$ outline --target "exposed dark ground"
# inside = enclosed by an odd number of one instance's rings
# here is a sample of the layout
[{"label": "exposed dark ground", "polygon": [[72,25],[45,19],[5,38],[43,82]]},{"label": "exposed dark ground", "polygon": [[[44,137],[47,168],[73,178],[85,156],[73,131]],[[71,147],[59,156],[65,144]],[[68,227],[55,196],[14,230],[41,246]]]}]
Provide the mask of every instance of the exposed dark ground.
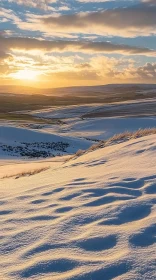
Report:
[{"label": "exposed dark ground", "polygon": [[[106,105],[111,104],[115,102],[119,102],[119,103],[132,100],[135,101],[140,101],[137,106],[129,107],[112,106],[99,112],[95,112],[87,114],[82,117],[98,117],[127,116],[139,116],[156,115],[156,85],[111,85],[109,86],[85,87],[62,88],[56,89],[36,89],[24,87],[0,87],[0,119],[7,119],[16,120],[19,118],[12,113],[16,111],[31,110],[35,110],[47,108],[51,106],[67,106],[71,105],[94,104],[101,104]],[[22,119],[28,120],[37,121],[33,118],[28,115],[21,115]],[[149,102],[146,104],[141,102],[142,98],[143,100],[153,99],[153,102]],[[10,111],[12,114],[7,115]]]},{"label": "exposed dark ground", "polygon": [[4,121],[2,120],[16,121],[20,122],[20,121],[28,123],[32,123],[45,124],[62,124],[63,122],[58,119],[44,119],[35,117],[28,114],[20,114],[4,112],[5,113],[0,113],[0,122],[1,120]]},{"label": "exposed dark ground", "polygon": [[141,102],[141,100],[136,103],[128,104],[118,104],[111,105],[107,107],[104,106],[104,108],[98,111],[93,111],[82,116],[84,118],[89,118],[108,117],[139,117],[156,116],[156,99],[151,102],[148,102],[148,100],[145,102]]}]

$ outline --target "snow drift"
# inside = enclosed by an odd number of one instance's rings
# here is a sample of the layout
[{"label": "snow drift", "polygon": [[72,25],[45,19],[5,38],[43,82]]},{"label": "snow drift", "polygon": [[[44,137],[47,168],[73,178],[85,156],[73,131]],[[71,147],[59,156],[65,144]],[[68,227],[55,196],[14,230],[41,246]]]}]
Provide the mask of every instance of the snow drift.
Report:
[{"label": "snow drift", "polygon": [[156,143],[155,135],[151,135],[94,151],[67,162],[48,162],[49,169],[30,177],[0,179],[0,225],[1,229],[0,236],[1,279],[10,280],[38,279],[47,280],[90,280],[109,280],[114,279],[121,280],[135,279],[139,280],[146,279],[155,279],[156,223],[156,209],[155,205],[156,199]]}]

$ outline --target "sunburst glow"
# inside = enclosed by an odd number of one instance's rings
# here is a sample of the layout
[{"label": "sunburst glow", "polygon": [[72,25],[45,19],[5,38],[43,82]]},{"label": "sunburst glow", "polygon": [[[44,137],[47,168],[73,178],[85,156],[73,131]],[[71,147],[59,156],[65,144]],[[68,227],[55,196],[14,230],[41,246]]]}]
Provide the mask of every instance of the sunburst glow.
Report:
[{"label": "sunburst glow", "polygon": [[33,70],[26,69],[24,70],[20,70],[17,72],[13,74],[12,75],[13,78],[21,80],[27,80],[32,81],[36,80],[39,74],[37,74],[39,73]]}]

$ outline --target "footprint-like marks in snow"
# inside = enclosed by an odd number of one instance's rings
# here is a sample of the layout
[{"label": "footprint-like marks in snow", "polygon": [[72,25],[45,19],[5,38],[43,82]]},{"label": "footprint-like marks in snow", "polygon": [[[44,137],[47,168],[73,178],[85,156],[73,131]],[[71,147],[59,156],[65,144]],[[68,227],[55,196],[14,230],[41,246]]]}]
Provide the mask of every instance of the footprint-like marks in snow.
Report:
[{"label": "footprint-like marks in snow", "polygon": [[39,222],[46,221],[52,221],[58,218],[58,216],[44,215],[35,215],[37,216],[32,216],[24,218],[20,218],[20,217],[18,218],[8,219],[7,222],[10,223],[18,224],[22,222],[23,223],[28,223],[32,221],[35,222],[41,221]]},{"label": "footprint-like marks in snow", "polygon": [[93,167],[105,164],[107,161],[106,160],[102,160],[98,161],[100,160],[97,160],[87,163],[86,164],[87,167]]},{"label": "footprint-like marks in snow", "polygon": [[83,192],[87,194],[88,197],[99,197],[104,195],[105,193],[106,195],[106,190],[103,188],[86,188],[88,189],[84,189]]},{"label": "footprint-like marks in snow", "polygon": [[30,189],[24,192],[26,193],[30,193],[28,194],[33,193],[34,195],[34,192],[37,193],[41,194],[40,193],[41,190],[42,192],[45,188],[45,190],[49,187],[50,189],[51,185],[52,184],[48,185],[50,184],[42,186],[41,186]]},{"label": "footprint-like marks in snow", "polygon": [[156,194],[156,182],[153,183],[148,186],[147,186],[145,190],[146,194]]},{"label": "footprint-like marks in snow", "polygon": [[7,203],[4,201],[0,201],[0,206],[5,205]]},{"label": "footprint-like marks in snow", "polygon": [[121,195],[123,196],[108,195],[110,196],[105,196],[99,199],[97,199],[88,203],[84,204],[84,206],[91,207],[103,206],[103,205],[115,202],[116,201],[121,201],[135,199],[135,197],[126,195],[127,196]]},{"label": "footprint-like marks in snow", "polygon": [[129,240],[132,245],[132,246],[139,247],[146,247],[154,244],[155,242],[156,244],[156,224],[154,224],[149,227],[145,229],[141,232],[130,237],[130,240]]},{"label": "footprint-like marks in snow", "polygon": [[87,251],[94,251],[94,252],[106,250],[110,249],[116,246],[117,241],[117,237],[114,235],[109,235],[111,236],[101,237],[90,238],[77,243],[78,246],[83,249]]},{"label": "footprint-like marks in snow", "polygon": [[62,188],[59,188],[46,192],[41,195],[43,196],[49,196],[55,193],[58,193],[64,190],[64,188],[60,187]]},{"label": "footprint-like marks in snow", "polygon": [[99,221],[99,219],[103,216],[101,215],[97,216],[92,214],[93,215],[87,214],[77,214],[79,215],[74,215],[68,220],[64,222],[64,226],[62,226],[62,231],[69,229],[71,231],[77,227],[84,227],[90,225],[91,227],[92,223],[94,223]]},{"label": "footprint-like marks in snow", "polygon": [[0,216],[3,215],[8,215],[13,213],[13,211],[9,210],[4,210],[0,211]]},{"label": "footprint-like marks in snow", "polygon": [[142,179],[147,180],[151,180],[156,179],[156,175],[152,175],[152,176],[145,177]]},{"label": "footprint-like marks in snow", "polygon": [[128,182],[134,181],[136,180],[136,179],[132,177],[129,177],[124,179],[122,180]]},{"label": "footprint-like marks in snow", "polygon": [[119,178],[116,176],[112,176],[114,177],[111,177],[108,179],[115,180]]},{"label": "footprint-like marks in snow", "polygon": [[55,203],[50,203],[52,204],[49,204],[44,207],[45,209],[48,208],[48,209],[57,207],[59,204]]},{"label": "footprint-like marks in snow", "polygon": [[121,187],[130,188],[139,189],[143,187],[144,185],[144,180],[140,179],[141,180],[136,180],[132,181],[134,180],[129,180],[130,178],[129,179],[116,183],[111,184],[111,186],[117,187]]},{"label": "footprint-like marks in snow", "polygon": [[130,189],[128,189],[124,187],[107,187],[109,188],[103,187],[105,188],[95,188],[84,190],[84,192],[90,192],[89,196],[92,197],[98,197],[109,194],[110,193],[124,194],[131,195],[137,197],[138,197],[142,194],[140,190]]},{"label": "footprint-like marks in snow", "polygon": [[[111,280],[115,278],[116,280],[116,277],[121,276],[125,274],[131,270],[131,265],[126,262],[124,262],[117,264],[113,264],[104,268],[98,269],[92,272],[84,274],[74,278],[74,280]],[[123,277],[122,279],[124,279]]]},{"label": "footprint-like marks in snow", "polygon": [[136,154],[140,154],[145,152],[147,150],[145,149],[141,149],[137,151],[136,150]]},{"label": "footprint-like marks in snow", "polygon": [[87,179],[83,178],[78,178],[73,181],[75,182],[81,182]]},{"label": "footprint-like marks in snow", "polygon": [[84,162],[77,162],[79,163],[75,163],[71,165],[69,166],[71,167],[75,167],[84,165]]},{"label": "footprint-like marks in snow", "polygon": [[72,210],[74,208],[72,207],[63,207],[56,209],[55,212],[58,213],[65,213]]},{"label": "footprint-like marks in snow", "polygon": [[38,221],[44,221],[53,220],[57,218],[58,217],[46,215],[40,215],[38,216],[34,216],[27,219],[25,220]]},{"label": "footprint-like marks in snow", "polygon": [[122,224],[131,222],[143,219],[149,216],[151,212],[151,206],[147,205],[131,205],[133,206],[129,206],[122,208],[122,211],[118,214],[116,218],[109,219],[101,223],[101,224],[108,225],[122,225]]},{"label": "footprint-like marks in snow", "polygon": [[31,201],[31,204],[40,204],[46,202],[46,200],[42,199],[39,199]]},{"label": "footprint-like marks in snow", "polygon": [[24,258],[31,257],[34,255],[49,251],[50,250],[54,249],[56,250],[58,248],[65,247],[65,245],[64,244],[60,245],[62,244],[55,244],[46,243],[42,244],[32,249],[31,249],[25,253],[23,255]]},{"label": "footprint-like marks in snow", "polygon": [[35,277],[36,275],[40,278],[37,279],[41,279],[40,277],[44,275],[44,274],[53,273],[61,273],[69,271],[73,269],[77,266],[77,262],[75,261],[71,261],[67,259],[55,259],[57,260],[52,260],[38,263],[33,266],[29,267],[25,269],[19,273],[20,277],[23,278]]},{"label": "footprint-like marks in snow", "polygon": [[88,185],[92,185],[98,183],[95,181],[91,182],[82,182],[84,183],[80,182],[73,182],[66,185],[67,186],[74,186],[72,187],[77,186],[81,186]]},{"label": "footprint-like marks in snow", "polygon": [[33,199],[34,197],[34,195],[19,195],[21,196],[17,197],[18,200],[22,200]]},{"label": "footprint-like marks in snow", "polygon": [[60,198],[60,200],[68,201],[80,196],[81,194],[81,192],[76,193],[70,194],[66,196]]}]

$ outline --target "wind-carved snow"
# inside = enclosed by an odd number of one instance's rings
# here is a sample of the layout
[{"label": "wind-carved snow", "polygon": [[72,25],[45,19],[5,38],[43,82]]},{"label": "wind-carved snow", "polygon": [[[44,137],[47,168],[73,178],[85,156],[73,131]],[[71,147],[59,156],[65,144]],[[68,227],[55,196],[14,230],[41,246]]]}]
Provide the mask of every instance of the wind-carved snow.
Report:
[{"label": "wind-carved snow", "polygon": [[[109,280],[113,279],[120,280],[135,279],[139,280],[144,279],[155,280],[156,224],[156,146],[155,135],[141,138],[91,152],[76,159],[66,162],[63,158],[59,161],[47,162],[51,169],[30,177],[13,178],[0,180],[0,239],[1,279],[14,280],[35,279],[52,280],[91,280]],[[20,169],[20,163],[16,167]]]}]

